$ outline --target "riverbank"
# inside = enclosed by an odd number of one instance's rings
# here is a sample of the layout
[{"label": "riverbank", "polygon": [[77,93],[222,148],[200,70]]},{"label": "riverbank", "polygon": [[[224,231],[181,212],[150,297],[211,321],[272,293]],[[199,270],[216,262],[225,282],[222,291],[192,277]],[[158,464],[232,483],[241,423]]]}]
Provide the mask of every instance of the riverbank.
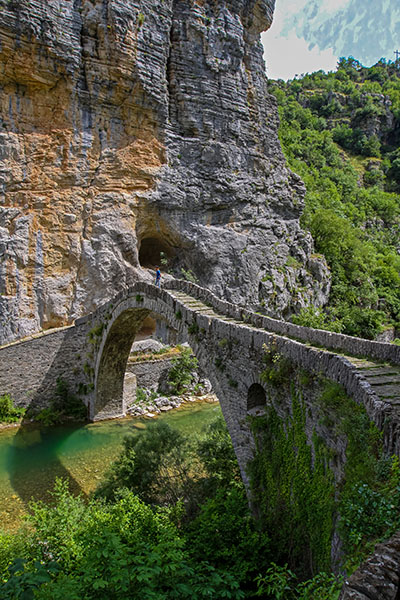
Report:
[{"label": "riverbank", "polygon": [[218,403],[218,400],[215,394],[211,393],[207,393],[202,395],[184,394],[177,396],[174,395],[170,396],[157,395],[152,398],[153,393],[149,390],[141,390],[144,392],[149,394],[146,400],[140,401],[136,404],[132,405],[128,410],[128,414],[133,417],[138,417],[153,418],[160,414],[180,407],[185,404],[197,402]]},{"label": "riverbank", "polygon": [[[80,494],[87,497],[93,492],[114,460],[119,456],[125,435],[139,435],[153,419],[144,417],[136,418],[129,416],[124,418],[92,423],[65,423],[48,427],[33,423],[5,429],[0,432],[0,528],[13,531],[18,528],[28,511],[28,505],[31,500],[52,501],[51,491],[56,477],[67,479],[74,494]],[[164,420],[172,426],[191,435],[198,435],[203,427],[215,419],[220,413],[219,403],[200,400],[193,402],[185,402],[176,410],[162,411],[155,417]]]}]

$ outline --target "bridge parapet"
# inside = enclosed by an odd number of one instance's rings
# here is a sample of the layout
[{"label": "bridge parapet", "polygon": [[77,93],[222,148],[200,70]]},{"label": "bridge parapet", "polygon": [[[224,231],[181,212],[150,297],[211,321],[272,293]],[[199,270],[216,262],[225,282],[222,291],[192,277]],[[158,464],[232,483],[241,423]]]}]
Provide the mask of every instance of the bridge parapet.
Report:
[{"label": "bridge parapet", "polygon": [[233,318],[242,320],[262,329],[306,343],[311,344],[330,350],[334,350],[355,356],[368,357],[380,361],[387,361],[393,364],[400,365],[400,346],[383,342],[379,342],[328,331],[301,326],[285,321],[262,315],[220,299],[209,290],[202,288],[194,283],[183,280],[172,280],[165,285],[169,289],[182,291],[209,304],[218,311]]}]

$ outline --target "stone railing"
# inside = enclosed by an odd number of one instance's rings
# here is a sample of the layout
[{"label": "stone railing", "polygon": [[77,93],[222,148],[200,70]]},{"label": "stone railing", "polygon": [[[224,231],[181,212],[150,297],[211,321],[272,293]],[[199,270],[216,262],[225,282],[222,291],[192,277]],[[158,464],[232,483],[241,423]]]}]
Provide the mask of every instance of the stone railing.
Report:
[{"label": "stone railing", "polygon": [[386,361],[400,365],[400,347],[390,343],[378,342],[327,331],[300,326],[292,323],[267,317],[220,299],[209,290],[202,288],[195,284],[184,280],[171,280],[165,285],[165,289],[179,290],[199,299],[208,304],[216,310],[230,317],[247,322],[255,327],[309,344],[355,356],[368,357],[380,361]]}]

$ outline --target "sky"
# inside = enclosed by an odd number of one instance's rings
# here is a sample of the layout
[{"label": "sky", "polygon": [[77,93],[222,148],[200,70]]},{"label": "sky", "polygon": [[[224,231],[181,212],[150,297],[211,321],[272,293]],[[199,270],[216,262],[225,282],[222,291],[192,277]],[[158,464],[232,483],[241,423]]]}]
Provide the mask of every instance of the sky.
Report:
[{"label": "sky", "polygon": [[322,69],[326,71],[334,70],[340,56],[353,56],[366,66],[373,64],[383,56],[394,61],[394,49],[400,49],[400,2],[391,0],[276,0],[273,24],[269,31],[262,34],[268,78],[292,79],[297,75]]},{"label": "sky", "polygon": [[[293,16],[303,9],[307,0],[276,0],[273,23],[269,31],[262,34],[262,42],[264,46],[264,56],[268,77],[274,79],[292,79],[297,74],[316,71],[322,69],[326,71],[335,69],[337,61],[332,48],[322,51],[315,45],[310,51],[309,44],[303,37],[299,37],[294,29],[285,30],[285,21],[288,21],[288,16]],[[334,5],[334,0],[329,1]]]}]

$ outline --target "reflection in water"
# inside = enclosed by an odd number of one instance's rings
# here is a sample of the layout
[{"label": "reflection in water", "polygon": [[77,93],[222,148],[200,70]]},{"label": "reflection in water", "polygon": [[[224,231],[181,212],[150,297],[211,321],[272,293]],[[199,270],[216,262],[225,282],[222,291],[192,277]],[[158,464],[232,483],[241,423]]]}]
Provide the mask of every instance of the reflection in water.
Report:
[{"label": "reflection in water", "polygon": [[[62,448],[65,442],[74,431],[74,427],[64,428],[44,428],[40,429],[32,428],[32,425],[22,425],[18,430],[8,450],[7,464],[10,482],[13,489],[25,506],[32,500],[50,500],[49,491],[54,487],[54,482],[57,477],[68,478],[70,485],[70,489],[75,495],[83,492],[82,488],[64,464]],[[81,428],[82,424],[76,428]]]},{"label": "reflection in water", "polygon": [[[74,493],[87,495],[94,490],[112,461],[116,459],[121,450],[123,439],[127,434],[138,434],[145,428],[148,420],[128,419],[107,421],[82,425],[75,424],[44,428],[40,428],[31,424],[22,426],[18,429],[9,429],[0,433],[0,526],[9,529],[17,527],[31,499],[48,501],[51,497],[50,492],[53,488],[56,477],[67,478]],[[181,408],[157,417],[191,435],[200,431],[202,426],[215,419],[220,412],[219,404],[196,403],[185,405]]]}]

